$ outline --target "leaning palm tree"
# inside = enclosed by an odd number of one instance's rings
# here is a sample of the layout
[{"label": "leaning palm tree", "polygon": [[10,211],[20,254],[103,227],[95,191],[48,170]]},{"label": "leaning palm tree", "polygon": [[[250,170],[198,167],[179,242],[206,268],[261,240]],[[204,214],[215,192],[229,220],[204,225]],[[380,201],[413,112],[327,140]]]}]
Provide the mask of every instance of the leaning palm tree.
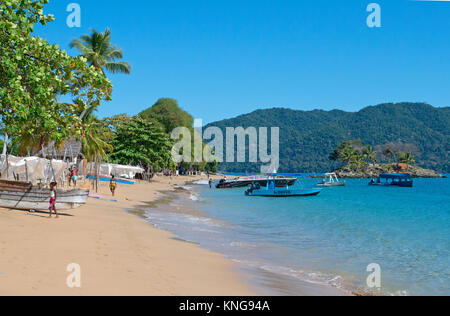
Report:
[{"label": "leaning palm tree", "polygon": [[114,74],[119,73],[130,74],[131,70],[131,66],[129,63],[120,61],[123,57],[123,53],[122,49],[116,46],[111,43],[111,32],[108,27],[104,32],[98,32],[92,29],[90,35],[84,35],[79,39],[75,39],[70,43],[70,47],[78,50],[87,59],[90,64],[105,73],[106,70]]}]

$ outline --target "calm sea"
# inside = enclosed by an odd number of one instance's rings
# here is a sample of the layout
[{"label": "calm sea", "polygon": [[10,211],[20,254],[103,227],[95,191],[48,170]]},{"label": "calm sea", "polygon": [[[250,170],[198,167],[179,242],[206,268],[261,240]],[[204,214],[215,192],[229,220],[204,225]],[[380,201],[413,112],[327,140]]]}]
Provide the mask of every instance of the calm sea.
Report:
[{"label": "calm sea", "polygon": [[[202,183],[185,188],[190,190],[193,207],[200,212],[179,213],[186,201],[172,201],[170,208],[163,210],[147,209],[148,220],[158,227],[170,231],[182,239],[197,243],[201,246],[224,254],[249,269],[262,270],[294,281],[324,284],[352,290],[367,291],[368,265],[375,263],[381,267],[382,295],[450,295],[450,179],[416,179],[414,188],[370,187],[367,180],[347,180],[347,186],[340,188],[325,188],[318,197],[294,198],[269,198],[245,197],[244,189],[222,190],[211,189]],[[289,290],[274,289],[274,294],[297,294],[294,287]],[[299,186],[311,187],[319,180],[301,180]],[[260,284],[266,283],[255,274],[253,278]]]}]

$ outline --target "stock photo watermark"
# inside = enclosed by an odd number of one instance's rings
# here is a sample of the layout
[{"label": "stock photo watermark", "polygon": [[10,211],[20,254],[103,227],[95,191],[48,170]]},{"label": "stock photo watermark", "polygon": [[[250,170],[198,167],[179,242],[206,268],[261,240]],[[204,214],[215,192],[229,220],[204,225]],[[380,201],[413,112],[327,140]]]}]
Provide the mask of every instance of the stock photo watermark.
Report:
[{"label": "stock photo watermark", "polygon": [[80,28],[81,26],[81,7],[79,4],[75,3],[71,3],[67,6],[66,11],[70,13],[67,17],[66,22],[67,26],[70,28]]},{"label": "stock photo watermark", "polygon": [[368,266],[366,271],[370,273],[366,281],[367,286],[369,289],[380,290],[382,286],[382,274],[381,267],[379,264],[373,263],[369,265]]},{"label": "stock photo watermark", "polygon": [[[173,130],[171,136],[173,140],[177,141],[172,150],[172,158],[175,163],[211,163],[216,162],[221,163],[225,162],[230,163],[261,163],[261,173],[272,173],[278,170],[280,162],[280,142],[279,127],[270,127],[270,153],[268,152],[269,142],[269,127],[249,127],[245,129],[242,127],[226,127],[224,136],[223,130],[217,127],[209,127],[203,131],[203,123],[201,119],[196,119],[194,125],[194,130],[193,137],[190,130],[185,127],[179,127]],[[202,145],[206,142],[206,146]]]},{"label": "stock photo watermark", "polygon": [[67,266],[66,271],[70,273],[67,278],[66,281],[66,285],[70,288],[72,289],[77,288],[81,288],[81,268],[80,264],[72,263]]},{"label": "stock photo watermark", "polygon": [[367,6],[367,10],[370,14],[367,18],[366,22],[368,27],[371,28],[380,28],[382,27],[381,14],[381,6],[377,3],[372,3]]}]

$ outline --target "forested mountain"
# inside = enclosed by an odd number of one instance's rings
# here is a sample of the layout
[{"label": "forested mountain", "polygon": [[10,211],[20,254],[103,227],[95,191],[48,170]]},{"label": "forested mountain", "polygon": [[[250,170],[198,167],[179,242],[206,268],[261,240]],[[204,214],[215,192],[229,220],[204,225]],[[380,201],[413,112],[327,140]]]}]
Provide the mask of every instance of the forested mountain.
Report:
[{"label": "forested mountain", "polygon": [[[356,113],[352,113],[336,110],[327,112],[319,110],[305,112],[281,108],[258,110],[252,113],[207,125],[220,127],[225,133],[225,127],[280,127],[280,167],[279,172],[328,172],[339,165],[329,160],[329,154],[342,142],[348,140],[359,139],[365,144],[370,145],[376,148],[389,143],[394,143],[414,148],[417,164],[422,167],[429,168],[442,172],[450,172],[449,158],[450,144],[450,108],[436,108],[430,105],[421,103],[392,103],[368,107]],[[253,164],[224,163],[220,167],[221,171],[236,172],[258,172],[261,166]]]}]

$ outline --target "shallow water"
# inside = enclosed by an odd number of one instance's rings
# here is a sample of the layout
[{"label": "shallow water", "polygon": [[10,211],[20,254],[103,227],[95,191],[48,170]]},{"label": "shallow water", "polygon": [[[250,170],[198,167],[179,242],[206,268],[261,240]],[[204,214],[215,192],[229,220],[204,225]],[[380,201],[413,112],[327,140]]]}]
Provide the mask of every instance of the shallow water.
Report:
[{"label": "shallow water", "polygon": [[[200,213],[180,213],[175,211],[183,209],[184,201],[174,201],[170,208],[163,211],[152,209],[147,210],[148,220],[160,228],[168,230],[186,240],[198,243],[203,247],[223,253],[250,269],[260,270],[294,280],[331,285],[355,291],[371,291],[366,284],[368,265],[374,263],[381,265],[382,286],[381,293],[389,295],[449,295],[450,273],[449,267],[450,241],[450,179],[416,179],[414,188],[370,187],[367,180],[348,180],[346,188],[325,188],[319,196],[303,198],[269,198],[247,197],[243,194],[244,189],[226,190],[211,190],[204,184],[187,187],[196,191],[191,203]],[[289,291],[280,288],[276,294],[299,294],[292,286]],[[303,186],[313,186],[318,180],[300,180]],[[268,283],[260,277],[259,284]]]}]

